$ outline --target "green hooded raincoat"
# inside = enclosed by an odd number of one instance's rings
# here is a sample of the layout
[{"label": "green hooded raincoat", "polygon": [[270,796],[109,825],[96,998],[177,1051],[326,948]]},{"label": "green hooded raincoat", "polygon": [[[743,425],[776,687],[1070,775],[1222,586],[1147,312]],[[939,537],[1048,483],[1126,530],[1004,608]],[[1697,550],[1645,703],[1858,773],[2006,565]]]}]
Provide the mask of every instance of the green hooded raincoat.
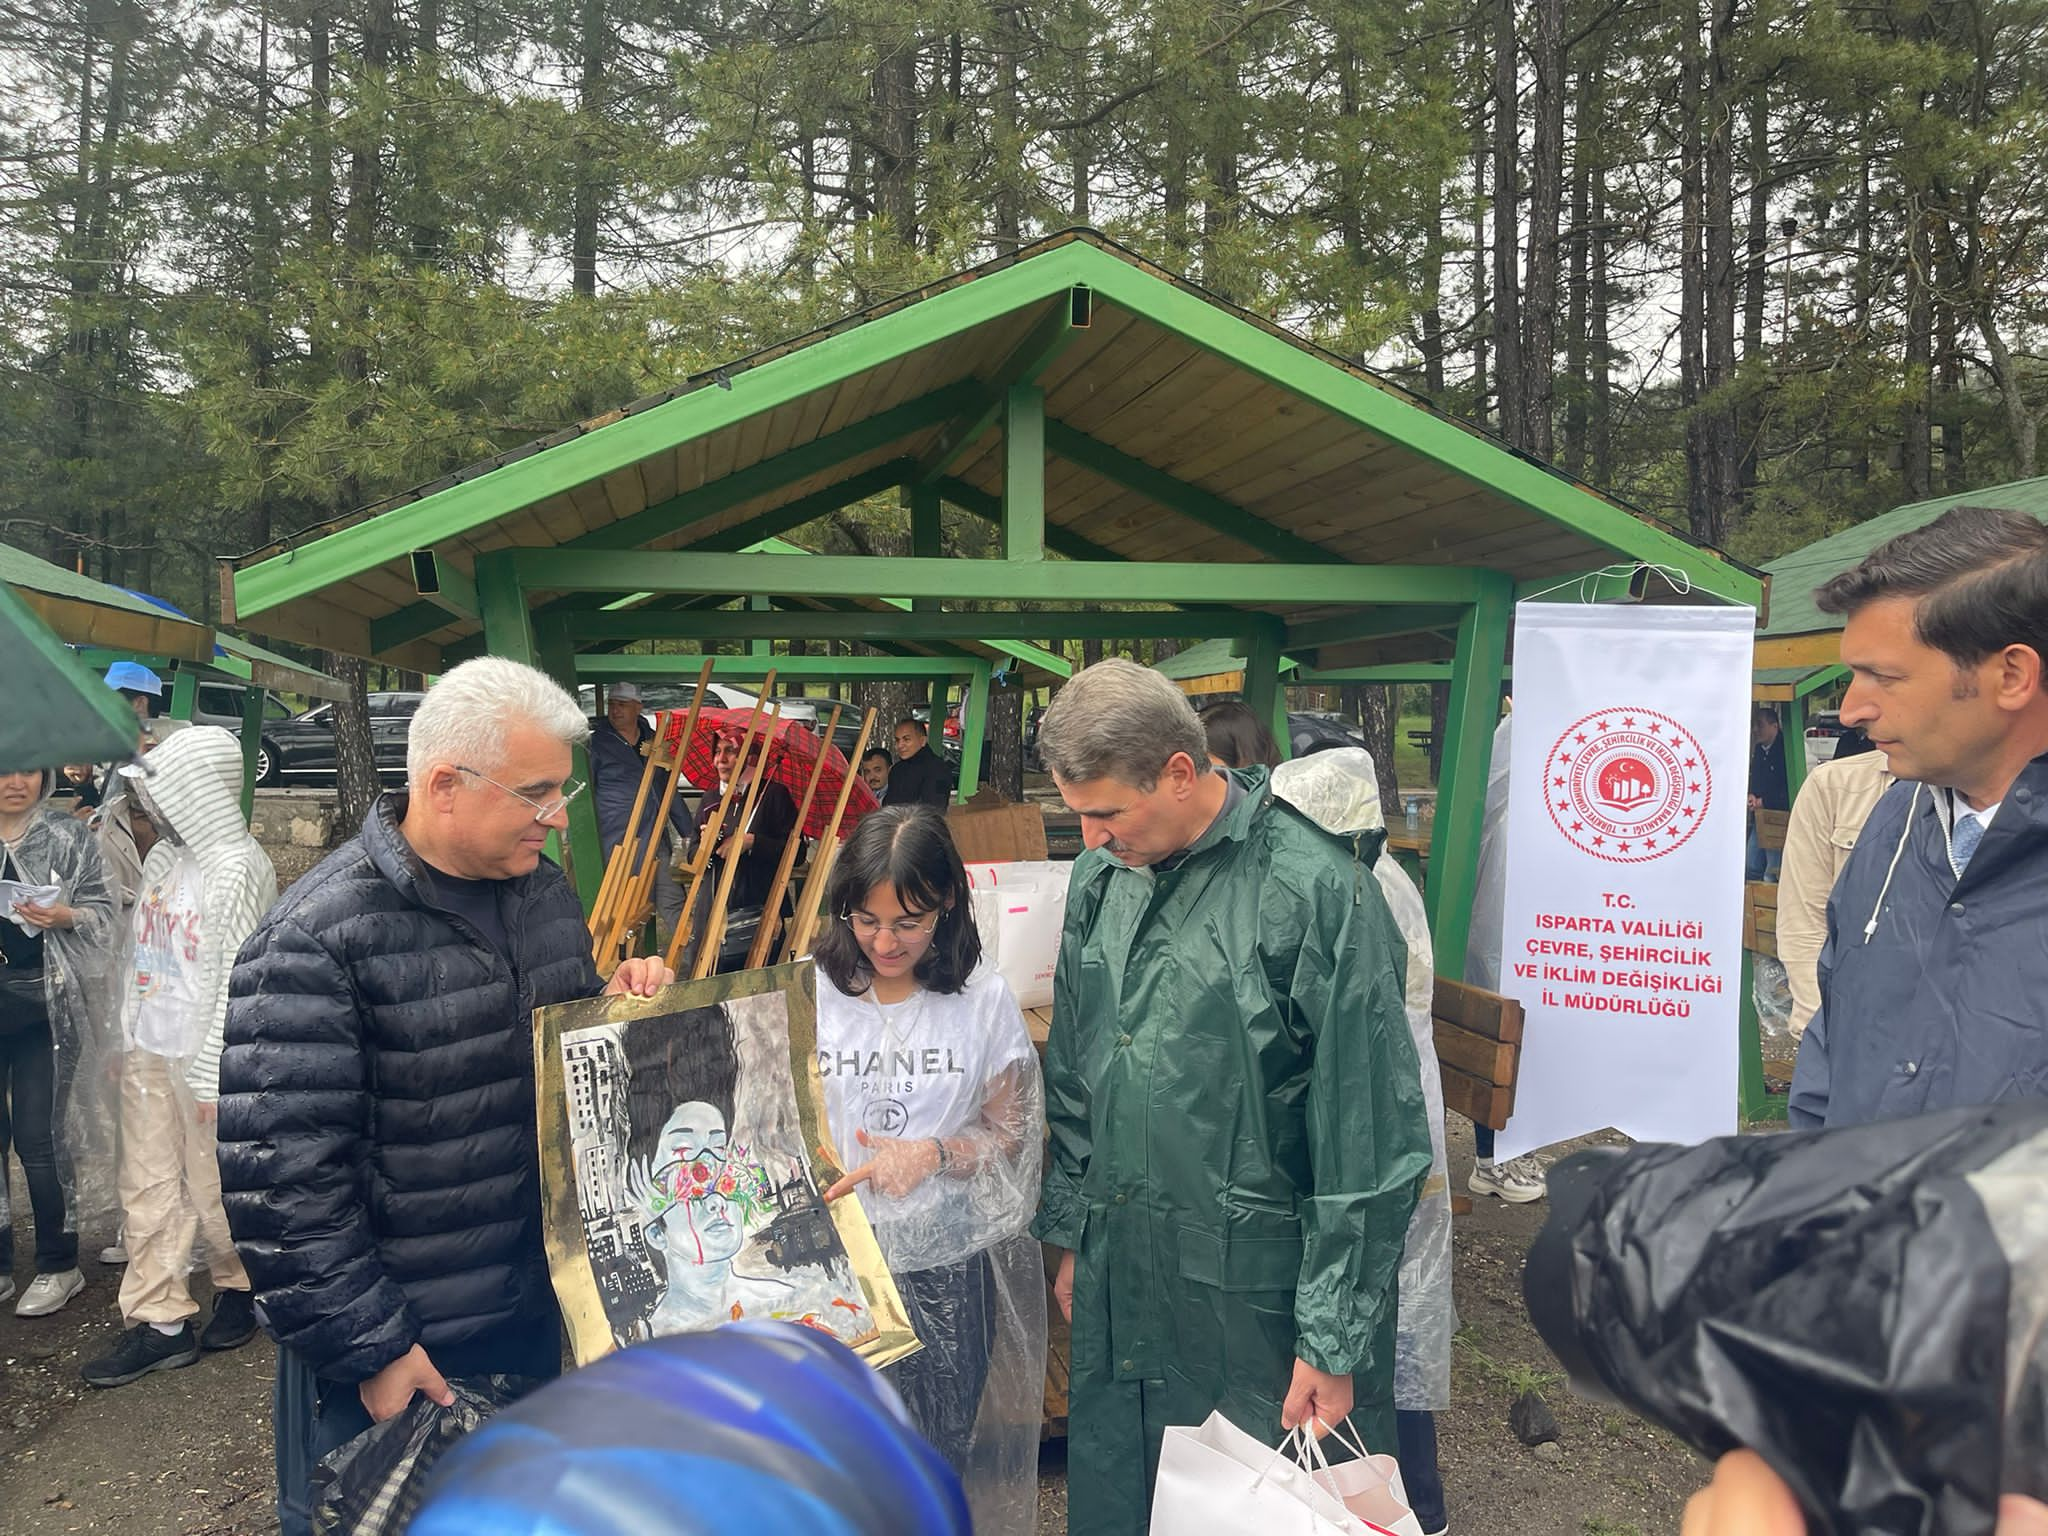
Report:
[{"label": "green hooded raincoat", "polygon": [[1432,1158],[1416,1058],[1404,1014],[1404,947],[1370,868],[1379,840],[1341,841],[1271,795],[1264,769],[1238,773],[1246,792],[1169,872],[1129,868],[1099,850],[1084,854],[1073,872],[1058,963],[1046,1077],[1050,1148],[1037,1235],[1077,1253],[1070,1376],[1069,1527],[1074,1536],[1143,1536],[1164,1428],[1200,1424],[1214,1408],[1274,1445],[1295,1358],[1354,1379],[1354,1425],[1371,1448],[1392,1450],[1395,1289],[1407,1226]]}]

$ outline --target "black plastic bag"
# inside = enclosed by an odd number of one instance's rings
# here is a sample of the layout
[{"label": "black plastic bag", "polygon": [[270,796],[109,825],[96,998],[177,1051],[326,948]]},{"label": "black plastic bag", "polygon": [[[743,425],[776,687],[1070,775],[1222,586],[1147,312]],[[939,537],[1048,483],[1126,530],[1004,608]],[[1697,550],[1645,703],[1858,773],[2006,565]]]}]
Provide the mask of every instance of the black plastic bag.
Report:
[{"label": "black plastic bag", "polygon": [[525,1377],[493,1375],[481,1378],[448,1381],[456,1402],[446,1409],[417,1392],[405,1410],[363,1432],[322,1459],[312,1473],[315,1536],[399,1536],[420,1504],[429,1474],[443,1452],[501,1408],[530,1391],[537,1384]]},{"label": "black plastic bag", "polygon": [[2048,1497],[2048,1101],[2030,1100],[1842,1130],[1578,1153],[1551,1169],[1552,1215],[1530,1254],[1523,1285],[1532,1318],[1581,1391],[1625,1404],[1711,1457],[1749,1445],[1788,1482],[1817,1532],[1992,1536],[2000,1493]]}]

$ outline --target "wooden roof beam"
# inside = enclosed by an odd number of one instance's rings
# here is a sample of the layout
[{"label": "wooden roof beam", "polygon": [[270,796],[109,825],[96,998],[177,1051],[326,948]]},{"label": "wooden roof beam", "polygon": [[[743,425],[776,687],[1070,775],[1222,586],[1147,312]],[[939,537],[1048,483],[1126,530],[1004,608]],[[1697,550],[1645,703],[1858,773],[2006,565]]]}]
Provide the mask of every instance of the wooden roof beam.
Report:
[{"label": "wooden roof beam", "polygon": [[1343,557],[1265,521],[1233,503],[1179,479],[1059,421],[1048,419],[1045,424],[1045,445],[1048,451],[1216,532],[1221,533],[1273,560],[1296,563],[1341,563]]}]

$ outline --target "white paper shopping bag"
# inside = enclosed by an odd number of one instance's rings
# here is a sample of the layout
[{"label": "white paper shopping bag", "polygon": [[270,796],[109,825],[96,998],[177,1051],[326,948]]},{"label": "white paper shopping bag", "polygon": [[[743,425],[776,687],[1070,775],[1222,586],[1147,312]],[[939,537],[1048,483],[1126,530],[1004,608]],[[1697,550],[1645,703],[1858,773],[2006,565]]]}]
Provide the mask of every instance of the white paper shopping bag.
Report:
[{"label": "white paper shopping bag", "polygon": [[1321,1488],[1334,1493],[1352,1515],[1364,1522],[1366,1530],[1394,1536],[1426,1536],[1409,1504],[1396,1457],[1389,1455],[1368,1453],[1347,1420],[1331,1430],[1331,1439],[1354,1453],[1354,1459],[1332,1464],[1322,1457],[1320,1444],[1312,1438],[1303,1445],[1313,1480]]},{"label": "white paper shopping bag", "polygon": [[1370,1528],[1351,1515],[1337,1496],[1316,1486],[1307,1470],[1294,1459],[1295,1436],[1290,1435],[1278,1451],[1236,1427],[1219,1412],[1213,1412],[1201,1427],[1167,1427],[1151,1507],[1150,1536],[1369,1536]]}]

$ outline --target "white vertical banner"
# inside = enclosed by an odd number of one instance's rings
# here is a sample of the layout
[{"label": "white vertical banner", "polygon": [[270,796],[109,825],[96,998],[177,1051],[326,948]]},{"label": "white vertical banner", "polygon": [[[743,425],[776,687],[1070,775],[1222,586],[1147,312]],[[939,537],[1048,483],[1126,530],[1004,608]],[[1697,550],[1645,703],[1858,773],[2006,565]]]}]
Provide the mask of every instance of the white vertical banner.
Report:
[{"label": "white vertical banner", "polygon": [[1737,1130],[1739,994],[1754,608],[1743,606],[1656,607],[1525,602],[1516,611],[1512,732],[1500,991],[1524,1004],[1526,1025],[1513,1118],[1497,1139],[1496,1156],[1504,1159],[1611,1126],[1636,1139],[1690,1143]]}]

